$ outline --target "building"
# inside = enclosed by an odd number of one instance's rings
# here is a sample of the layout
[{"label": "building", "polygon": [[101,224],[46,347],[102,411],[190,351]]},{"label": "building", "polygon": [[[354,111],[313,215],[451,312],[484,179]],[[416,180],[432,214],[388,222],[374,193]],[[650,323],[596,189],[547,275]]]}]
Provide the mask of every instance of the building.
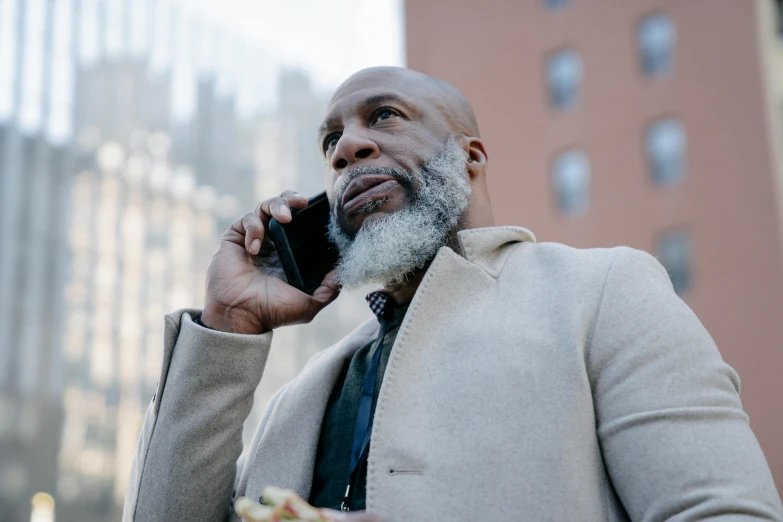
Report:
[{"label": "building", "polygon": [[238,215],[242,197],[251,202],[256,173],[252,151],[257,141],[257,117],[235,111],[235,91],[215,89],[216,71],[199,71],[188,77],[197,96],[191,115],[173,118],[174,67],[157,59],[162,52],[197,63],[193,47],[167,47],[173,23],[170,1],[124,2],[117,0],[0,0],[0,304],[0,518],[10,522],[58,520],[102,521],[119,519],[131,461],[145,412],[159,377],[164,314],[175,309],[202,304],[207,265],[221,234]]},{"label": "building", "polygon": [[[316,130],[327,101],[304,73],[259,68],[248,74],[247,61],[258,64],[253,50],[212,30],[186,13],[186,3],[167,0],[0,0],[0,517],[5,522],[68,520],[95,522],[119,519],[130,467],[144,415],[159,378],[165,314],[179,308],[203,305],[206,268],[223,232],[237,218],[254,207],[259,199],[292,188],[309,195],[323,190],[323,164],[316,146]],[[250,439],[270,395],[299,372],[313,353],[335,341],[371,314],[359,295],[343,296],[310,325],[279,331],[244,435]],[[242,94],[279,82],[279,105],[265,115]],[[221,58],[206,59],[205,52],[224,49]]]},{"label": "building", "polygon": [[783,49],[780,0],[692,0],[638,0],[630,3],[607,0],[532,0],[527,2],[448,0],[407,0],[406,5],[407,56],[409,67],[446,79],[462,90],[475,107],[490,159],[490,191],[498,224],[520,224],[533,230],[540,241],[557,241],[580,247],[628,245],[652,252],[668,269],[674,286],[711,332],[726,359],[741,375],[743,404],[773,470],[779,489],[783,484],[783,382],[779,376],[783,361],[783,334],[779,326],[783,304]]}]

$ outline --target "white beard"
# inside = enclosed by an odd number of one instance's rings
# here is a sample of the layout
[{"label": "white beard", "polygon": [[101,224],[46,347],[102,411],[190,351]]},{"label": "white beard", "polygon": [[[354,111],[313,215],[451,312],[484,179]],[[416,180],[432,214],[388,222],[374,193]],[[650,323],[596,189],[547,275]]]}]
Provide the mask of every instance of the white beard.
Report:
[{"label": "white beard", "polygon": [[[422,184],[418,193],[414,195],[410,207],[381,217],[361,227],[353,239],[342,230],[333,211],[328,231],[332,240],[339,248],[341,255],[337,268],[337,278],[345,289],[351,290],[366,284],[394,285],[404,282],[407,276],[416,270],[422,268],[435,257],[439,248],[447,244],[450,235],[456,228],[460,217],[468,205],[471,195],[466,164],[466,154],[460,147],[455,139],[449,138],[442,151],[426,163],[418,174]],[[412,174],[404,171],[383,169],[386,174],[393,172],[396,177],[411,180]],[[352,172],[346,183],[358,174],[372,174],[372,167],[365,167],[359,172]],[[373,205],[368,205],[367,212],[373,210]]]}]

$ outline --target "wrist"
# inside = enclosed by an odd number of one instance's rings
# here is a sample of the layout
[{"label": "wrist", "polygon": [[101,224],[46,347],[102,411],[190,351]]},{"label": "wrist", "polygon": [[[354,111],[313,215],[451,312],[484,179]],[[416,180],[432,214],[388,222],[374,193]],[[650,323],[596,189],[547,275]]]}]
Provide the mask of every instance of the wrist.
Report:
[{"label": "wrist", "polygon": [[204,309],[200,318],[203,325],[211,329],[229,333],[233,333],[249,335],[256,335],[264,333],[268,331],[256,317],[246,311],[230,307],[207,305]]}]

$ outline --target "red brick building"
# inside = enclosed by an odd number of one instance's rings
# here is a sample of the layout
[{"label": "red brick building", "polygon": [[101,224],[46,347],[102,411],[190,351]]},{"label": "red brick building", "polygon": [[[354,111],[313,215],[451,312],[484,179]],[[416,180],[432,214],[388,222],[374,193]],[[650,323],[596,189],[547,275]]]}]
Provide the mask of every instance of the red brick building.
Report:
[{"label": "red brick building", "polygon": [[445,79],[459,87],[473,103],[489,153],[491,197],[498,224],[518,224],[532,229],[540,241],[557,241],[580,247],[628,245],[650,251],[667,267],[676,288],[713,335],[725,358],[741,375],[743,402],[780,488],[783,484],[783,120],[783,41],[780,34],[780,3],[773,0],[637,0],[629,3],[610,0],[406,0],[407,66]]}]

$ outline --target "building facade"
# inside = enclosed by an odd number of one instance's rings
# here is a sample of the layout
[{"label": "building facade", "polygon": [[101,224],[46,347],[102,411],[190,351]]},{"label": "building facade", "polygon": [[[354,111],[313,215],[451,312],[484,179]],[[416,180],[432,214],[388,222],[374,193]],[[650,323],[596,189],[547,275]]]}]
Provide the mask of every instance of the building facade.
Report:
[{"label": "building facade", "polygon": [[778,326],[783,316],[783,75],[780,1],[774,0],[735,1],[731,0],[639,0],[631,3],[606,0],[531,0],[526,2],[449,0],[407,0],[406,5],[407,58],[409,67],[443,78],[462,90],[476,111],[489,156],[489,186],[497,223],[527,226],[543,241],[556,241],[580,247],[627,245],[649,251],[665,265],[676,289],[710,331],[725,358],[741,375],[743,403],[779,486],[783,487],[783,386],[779,376],[783,363],[783,333]]},{"label": "building facade", "polygon": [[0,519],[11,522],[59,520],[104,521],[119,519],[130,465],[145,411],[157,383],[162,355],[163,314],[178,308],[202,305],[206,267],[222,233],[239,214],[241,204],[254,206],[255,160],[252,151],[257,141],[258,115],[240,115],[236,109],[237,87],[217,91],[217,71],[194,70],[189,77],[195,102],[188,116],[175,118],[173,96],[179,63],[199,63],[198,48],[176,43],[178,33],[190,23],[175,3],[164,0],[0,0],[0,304]]},{"label": "building facade", "polygon": [[[165,314],[179,308],[203,306],[206,268],[224,230],[259,201],[291,188],[309,196],[323,190],[324,166],[316,144],[316,131],[327,102],[305,73],[264,68],[254,51],[187,12],[187,3],[169,0],[0,0],[0,518],[3,522],[118,521],[131,464],[145,412],[159,377]],[[371,315],[360,293],[341,297],[310,324],[279,330],[246,425],[245,438],[248,443],[271,394],[298,373],[314,352],[331,344]],[[249,96],[263,84],[278,84],[278,104],[262,111]]]}]

